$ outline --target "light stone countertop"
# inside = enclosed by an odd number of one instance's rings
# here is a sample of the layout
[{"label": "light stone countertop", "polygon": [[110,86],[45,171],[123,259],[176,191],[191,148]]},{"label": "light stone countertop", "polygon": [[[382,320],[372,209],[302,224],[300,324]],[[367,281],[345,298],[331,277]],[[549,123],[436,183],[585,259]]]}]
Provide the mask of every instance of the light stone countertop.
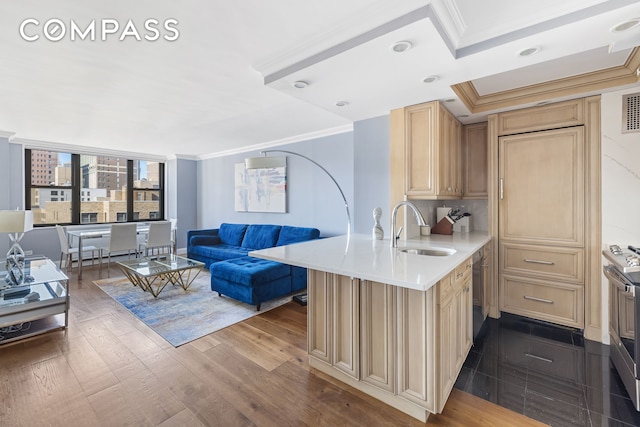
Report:
[{"label": "light stone countertop", "polygon": [[[490,237],[486,231],[475,231],[468,233],[455,233],[451,235],[433,235],[407,240],[398,240],[398,248],[391,248],[389,239],[375,240],[369,235],[355,234],[333,237],[249,252],[250,256],[281,262],[286,264],[399,286],[422,291],[427,290],[490,241]],[[436,248],[455,249],[455,254],[448,256],[429,256],[403,253],[399,249],[406,248]]]}]

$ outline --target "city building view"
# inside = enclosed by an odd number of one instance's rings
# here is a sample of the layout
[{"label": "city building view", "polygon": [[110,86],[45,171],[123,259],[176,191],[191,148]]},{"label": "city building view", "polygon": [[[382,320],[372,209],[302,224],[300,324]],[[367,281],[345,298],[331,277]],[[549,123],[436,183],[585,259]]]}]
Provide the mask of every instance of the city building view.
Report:
[{"label": "city building view", "polygon": [[[42,150],[31,150],[31,208],[33,215],[34,224],[63,224],[72,222],[72,203],[75,196],[80,198],[80,223],[106,223],[127,221],[127,176],[128,158],[94,155],[80,155],[80,190],[78,195],[74,195],[72,173],[71,154]],[[143,160],[133,160],[133,220],[160,219],[160,163]]]}]

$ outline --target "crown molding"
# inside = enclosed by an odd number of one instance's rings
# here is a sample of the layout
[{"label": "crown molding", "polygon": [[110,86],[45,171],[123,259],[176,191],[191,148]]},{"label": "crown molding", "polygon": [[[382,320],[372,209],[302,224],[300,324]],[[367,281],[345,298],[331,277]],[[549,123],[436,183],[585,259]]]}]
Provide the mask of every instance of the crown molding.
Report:
[{"label": "crown molding", "polygon": [[300,142],[345,133],[353,131],[353,123],[341,126],[285,138],[253,145],[204,155],[198,157],[199,160],[204,160],[212,158],[222,157],[254,151],[259,151],[288,144]]},{"label": "crown molding", "polygon": [[451,86],[452,89],[472,114],[500,110],[524,104],[546,101],[552,99],[577,95],[636,83],[640,81],[640,47],[634,47],[624,64],[606,69],[577,75],[504,91],[480,95],[477,91],[472,81],[465,82]]},{"label": "crown molding", "polygon": [[12,141],[15,136],[15,132],[4,131],[0,130],[0,138],[5,138],[9,140],[10,141]]},{"label": "crown molding", "polygon": [[174,154],[167,157],[167,160],[186,160],[195,161],[199,160],[199,156],[195,155],[179,154]]},{"label": "crown molding", "polygon": [[146,153],[140,153],[106,149],[102,148],[76,145],[55,142],[16,138],[12,142],[23,145],[24,148],[65,152],[76,154],[114,156],[137,160],[153,160],[163,162],[167,160],[166,156],[155,155]]}]

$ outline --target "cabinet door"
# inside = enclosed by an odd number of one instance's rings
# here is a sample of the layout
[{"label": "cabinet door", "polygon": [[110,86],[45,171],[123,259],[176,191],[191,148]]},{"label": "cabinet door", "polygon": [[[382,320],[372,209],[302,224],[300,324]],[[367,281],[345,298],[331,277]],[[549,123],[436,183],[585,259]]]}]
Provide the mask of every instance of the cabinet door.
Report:
[{"label": "cabinet door", "polygon": [[443,196],[454,197],[462,195],[462,189],[460,172],[461,140],[461,125],[450,112],[441,106],[439,111],[440,117],[440,127],[437,158],[437,167],[438,195]]},{"label": "cabinet door", "polygon": [[395,332],[395,286],[369,281],[361,281],[361,351],[362,355],[361,366],[361,380],[389,392],[395,392],[395,348],[394,344]]},{"label": "cabinet door", "polygon": [[308,353],[315,358],[331,365],[332,349],[332,340],[331,336],[333,327],[331,309],[333,284],[329,273],[308,269],[308,285],[307,289],[308,297]]},{"label": "cabinet door", "polygon": [[463,146],[463,197],[469,199],[486,199],[488,195],[488,127],[487,122],[464,126],[462,142]]},{"label": "cabinet door", "polygon": [[436,142],[436,134],[437,103],[432,102],[405,108],[406,131],[405,140],[406,183],[405,187],[407,196],[436,196],[437,192],[436,183],[436,172],[433,166],[437,151]]},{"label": "cabinet door", "polygon": [[397,394],[402,397],[423,407],[431,412],[436,412],[436,396],[435,389],[437,385],[436,354],[435,330],[436,320],[436,305],[433,297],[434,289],[432,288],[425,292],[403,288],[397,288],[397,317],[398,321],[397,350],[398,360],[397,364],[398,378]]},{"label": "cabinet door", "polygon": [[499,217],[500,242],[506,241],[556,245],[579,246],[584,245],[584,139],[582,126],[527,134],[499,137],[500,212]]},{"label": "cabinet door", "polygon": [[355,379],[359,379],[360,341],[359,333],[360,329],[359,317],[360,315],[359,280],[346,276],[331,274],[332,278],[333,315],[332,346],[333,351],[332,360],[333,366]]},{"label": "cabinet door", "polygon": [[461,296],[459,304],[460,310],[459,316],[460,322],[460,355],[459,363],[457,371],[459,373],[472,345],[473,335],[473,308],[472,285],[472,278],[470,275],[464,282],[461,288]]},{"label": "cabinet door", "polygon": [[[455,280],[452,274],[443,279],[438,284],[440,294],[439,299],[439,319],[438,332],[439,336],[438,340],[439,348],[438,381],[438,410],[441,411],[454,385],[457,375],[456,365],[458,364],[458,346],[459,341],[458,337],[459,329],[457,326],[458,320],[458,306],[455,302],[456,298]],[[452,288],[452,293],[448,292],[448,288]]]},{"label": "cabinet door", "polygon": [[456,281],[454,299],[456,305],[457,323],[457,342],[455,378],[461,369],[464,362],[471,347],[473,332],[473,307],[472,284],[472,259],[470,258],[456,269]]}]

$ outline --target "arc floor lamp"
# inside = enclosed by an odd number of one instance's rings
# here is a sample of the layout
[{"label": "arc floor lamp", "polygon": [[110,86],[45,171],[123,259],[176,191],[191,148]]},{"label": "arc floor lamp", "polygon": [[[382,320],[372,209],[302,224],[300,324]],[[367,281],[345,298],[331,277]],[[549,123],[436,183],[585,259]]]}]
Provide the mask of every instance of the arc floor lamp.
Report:
[{"label": "arc floor lamp", "polygon": [[304,155],[294,152],[283,150],[264,150],[260,152],[263,156],[259,157],[245,158],[245,169],[255,169],[268,168],[282,166],[280,158],[274,157],[268,157],[266,153],[284,153],[300,157],[310,162],[319,168],[325,173],[326,173],[336,186],[343,200],[347,217],[347,235],[351,235],[351,221],[350,212],[347,200],[342,189],[334,177],[321,165],[312,159]]}]

